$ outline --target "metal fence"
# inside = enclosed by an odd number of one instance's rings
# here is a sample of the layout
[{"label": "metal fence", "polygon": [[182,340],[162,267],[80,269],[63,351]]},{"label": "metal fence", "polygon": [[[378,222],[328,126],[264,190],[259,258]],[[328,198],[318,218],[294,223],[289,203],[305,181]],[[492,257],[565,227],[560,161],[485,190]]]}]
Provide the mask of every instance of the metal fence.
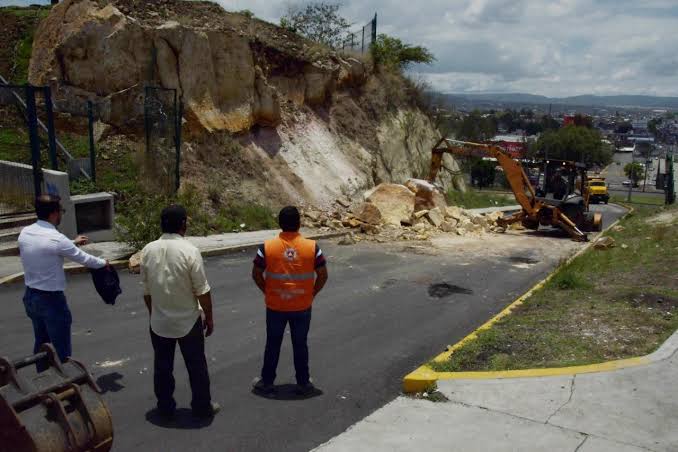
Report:
[{"label": "metal fence", "polygon": [[359,30],[353,33],[349,33],[345,39],[341,42],[341,50],[344,52],[357,52],[362,53],[369,52],[372,44],[377,40],[377,15],[376,12],[373,19]]},{"label": "metal fence", "polygon": [[30,212],[36,195],[42,192],[42,173],[43,159],[46,154],[43,150],[48,146],[50,157],[54,158],[54,135],[52,122],[47,141],[41,139],[38,127],[42,121],[39,116],[45,112],[45,99],[50,100],[48,89],[37,87],[12,85],[5,83],[4,78],[0,84],[0,158],[3,162],[0,171],[0,217]]},{"label": "metal fence", "polygon": [[[12,215],[32,211],[35,196],[51,188],[44,183],[43,168],[66,171],[73,167],[73,163],[77,161],[57,137],[54,122],[54,105],[50,88],[28,85],[11,85],[0,75],[0,160],[11,163],[2,165],[0,175],[0,216]],[[88,163],[77,165],[75,171],[69,171],[72,177],[84,177],[92,179],[95,165],[95,156],[92,135],[92,117],[90,117],[89,158],[83,159]]]},{"label": "metal fence", "polygon": [[144,161],[144,170],[147,182],[160,193],[171,195],[179,189],[180,183],[181,148],[181,128],[182,106],[177,96],[177,90],[150,86],[145,88],[144,107],[144,123],[146,142],[146,149]]}]

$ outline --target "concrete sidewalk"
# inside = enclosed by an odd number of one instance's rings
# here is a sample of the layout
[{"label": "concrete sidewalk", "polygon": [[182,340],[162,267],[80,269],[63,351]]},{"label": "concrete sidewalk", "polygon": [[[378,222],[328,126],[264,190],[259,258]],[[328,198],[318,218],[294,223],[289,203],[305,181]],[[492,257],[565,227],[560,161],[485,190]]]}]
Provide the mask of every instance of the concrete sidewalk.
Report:
[{"label": "concrete sidewalk", "polygon": [[400,397],[316,450],[325,452],[336,451],[408,451],[412,450],[473,452],[490,451],[567,451],[589,452],[678,451],[678,392],[674,386],[678,372],[678,331],[659,350],[647,357],[650,364],[608,372],[544,377],[501,379],[451,380],[439,381],[439,389],[450,401],[440,402]]},{"label": "concrete sidewalk", "polygon": [[[185,237],[202,251],[203,256],[211,256],[251,248],[261,244],[267,239],[274,237],[281,231],[278,230],[262,230],[247,232],[229,233],[199,237]],[[123,261],[129,258],[135,251],[126,244],[121,242],[100,242],[87,245],[81,248],[91,254],[112,261]],[[11,278],[22,273],[23,269],[19,256],[5,256],[0,258],[0,283],[7,278]],[[334,237],[345,234],[345,232],[321,232],[317,230],[301,229],[302,235],[312,239],[318,239]],[[68,262],[63,267],[70,270],[81,269],[79,265]]]}]

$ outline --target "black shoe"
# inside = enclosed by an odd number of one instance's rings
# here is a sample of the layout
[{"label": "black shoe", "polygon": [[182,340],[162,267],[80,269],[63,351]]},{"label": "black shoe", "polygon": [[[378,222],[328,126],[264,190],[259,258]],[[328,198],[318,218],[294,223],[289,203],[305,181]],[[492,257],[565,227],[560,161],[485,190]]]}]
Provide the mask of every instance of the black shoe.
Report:
[{"label": "black shoe", "polygon": [[297,388],[296,391],[298,395],[303,396],[309,396],[313,394],[316,390],[316,389],[312,382],[310,381],[304,384],[297,384]]},{"label": "black shoe", "polygon": [[192,414],[196,417],[206,419],[204,418],[209,418],[213,417],[221,410],[221,406],[217,403],[213,402],[210,402],[210,407],[206,410],[197,411],[192,409]]},{"label": "black shoe", "polygon": [[275,386],[271,383],[267,383],[262,379],[259,376],[254,382],[253,386],[253,390],[257,393],[263,395],[271,395],[275,390]]}]

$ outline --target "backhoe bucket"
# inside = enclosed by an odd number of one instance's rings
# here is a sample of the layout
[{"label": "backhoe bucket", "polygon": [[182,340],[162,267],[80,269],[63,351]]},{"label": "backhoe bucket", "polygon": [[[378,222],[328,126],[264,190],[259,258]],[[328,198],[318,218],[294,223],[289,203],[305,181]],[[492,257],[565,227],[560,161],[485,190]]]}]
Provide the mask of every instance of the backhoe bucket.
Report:
[{"label": "backhoe bucket", "polygon": [[[84,366],[71,358],[65,363],[60,362],[51,344],[44,344],[39,353],[16,361],[0,358],[0,452],[105,452],[111,449],[113,438],[112,417],[100,394],[100,390]],[[38,363],[49,364],[47,370],[37,373],[32,365]]]}]

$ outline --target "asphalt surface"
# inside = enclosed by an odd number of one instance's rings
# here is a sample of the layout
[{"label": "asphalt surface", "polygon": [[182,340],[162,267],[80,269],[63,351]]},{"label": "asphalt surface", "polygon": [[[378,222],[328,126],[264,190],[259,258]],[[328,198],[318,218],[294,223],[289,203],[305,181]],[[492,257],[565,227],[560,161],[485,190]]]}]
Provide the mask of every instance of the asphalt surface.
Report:
[{"label": "asphalt surface", "polygon": [[[623,169],[625,165],[633,161],[638,162],[643,162],[642,156],[634,156],[632,152],[626,153],[614,153],[613,162],[607,169],[606,174],[606,180],[609,185],[610,194],[621,195],[627,195],[630,187],[622,185],[624,181],[629,180],[625,174]],[[664,192],[655,188],[657,170],[656,163],[648,173],[646,184],[643,178],[639,183],[639,187],[632,188],[632,194],[634,198],[664,198]],[[642,190],[645,185],[645,191]]]},{"label": "asphalt surface", "polygon": [[[185,370],[179,352],[175,362],[176,398],[181,409],[175,422],[166,424],[153,415],[152,357],[147,314],[142,301],[140,277],[121,272],[123,294],[114,308],[103,303],[97,296],[88,275],[70,276],[67,294],[73,315],[73,356],[87,364],[103,390],[113,416],[115,432],[114,451],[275,451],[304,451],[323,443],[398,396],[402,377],[486,321],[548,273],[563,256],[549,254],[530,265],[516,266],[515,262],[534,255],[531,246],[513,250],[511,255],[486,257],[447,252],[434,255],[422,253],[408,243],[341,246],[328,242],[321,244],[328,259],[330,278],[326,288],[315,301],[310,337],[311,373],[322,394],[306,400],[274,400],[262,398],[250,393],[250,382],[259,373],[265,340],[263,299],[250,280],[251,252],[205,260],[215,302],[215,332],[207,341],[206,352],[211,374],[213,399],[223,406],[212,422],[197,423],[188,413],[190,393]],[[4,307],[0,323],[0,354],[14,359],[31,353],[33,331],[21,305],[22,284],[0,287],[0,299]],[[289,338],[286,334],[276,384],[294,383],[294,375]],[[594,207],[603,211],[606,225],[623,214],[623,209],[613,205]],[[436,283],[447,283],[454,292],[440,299],[429,296],[429,289]]]}]

